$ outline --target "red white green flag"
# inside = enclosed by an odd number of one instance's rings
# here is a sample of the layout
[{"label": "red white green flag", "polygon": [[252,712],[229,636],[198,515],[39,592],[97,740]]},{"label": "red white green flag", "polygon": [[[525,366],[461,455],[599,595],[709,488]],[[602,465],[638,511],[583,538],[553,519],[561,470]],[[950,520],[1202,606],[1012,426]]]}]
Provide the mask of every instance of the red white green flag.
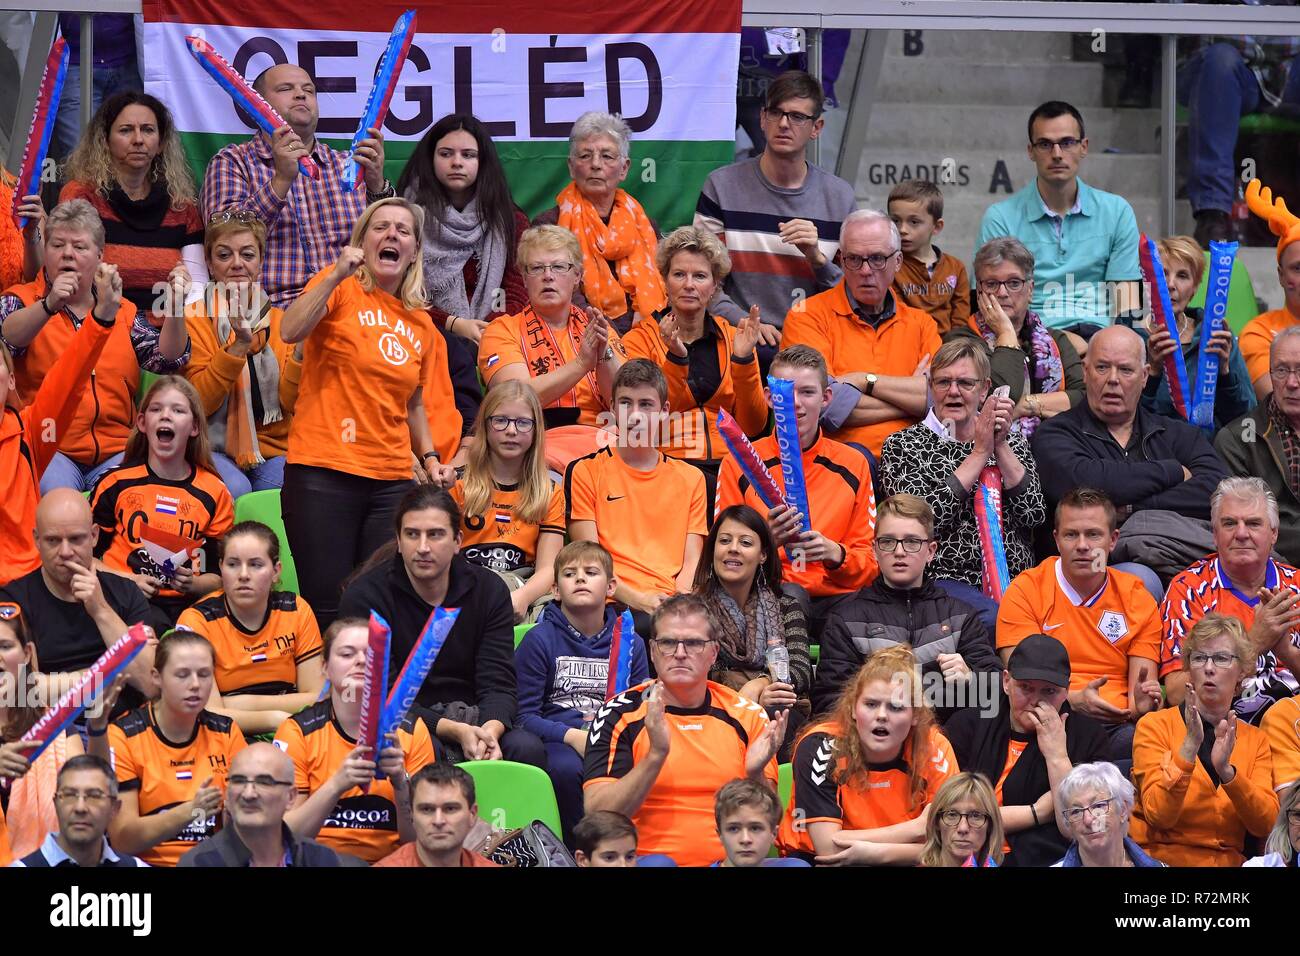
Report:
[{"label": "red white green flag", "polygon": [[434,122],[450,112],[471,112],[488,125],[506,169],[516,202],[531,216],[552,205],[567,181],[567,137],[574,119],[590,109],[621,113],[633,129],[631,169],[624,185],[664,228],[690,222],[701,183],[712,169],[732,160],[741,0],[613,0],[595,5],[587,0],[549,0],[544,5],[502,1],[439,3],[257,0],[144,0],[147,90],[171,106],[192,166],[200,172],[219,148],[253,135],[253,128],[188,53],[183,37],[197,32],[250,81],[275,62],[297,62],[316,77],[321,118],[317,134],[336,148],[346,150],[366,103],[375,68],[395,21],[405,8],[417,8],[417,31],[384,127],[389,178],[395,181],[418,140]]}]

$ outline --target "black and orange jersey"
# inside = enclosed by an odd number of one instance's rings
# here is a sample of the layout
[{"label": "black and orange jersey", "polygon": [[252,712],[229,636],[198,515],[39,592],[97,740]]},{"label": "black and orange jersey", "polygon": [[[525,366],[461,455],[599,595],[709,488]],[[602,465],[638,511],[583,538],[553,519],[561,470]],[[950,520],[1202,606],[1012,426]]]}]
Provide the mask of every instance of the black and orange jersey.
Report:
[{"label": "black and orange jersey", "polygon": [[[708,866],[725,855],[715,829],[714,806],[716,792],[730,780],[744,776],[747,749],[763,731],[769,721],[763,707],[710,680],[703,704],[696,708],[665,707],[670,738],[669,755],[645,799],[632,818],[638,830],[638,853],[665,853],[682,866]],[[654,685],[649,680],[610,700],[599,710],[591,728],[584,761],[584,787],[613,782],[627,775],[649,753],[649,735],[645,732],[646,692]],[[774,790],[778,779],[775,757],[765,769],[765,775]]]},{"label": "black and orange jersey", "polygon": [[[228,490],[216,473],[195,467],[188,478],[177,480],[159,478],[146,463],[115,468],[100,479],[92,493],[94,520],[101,530],[95,552],[105,565],[115,571],[164,577],[159,562],[150,554],[146,540],[151,529],[164,539],[173,537],[200,541],[203,553],[191,566],[198,573],[217,570],[217,541],[233,526],[233,504]],[[180,597],[179,592],[166,588],[159,590],[159,596]]]},{"label": "black and orange jersey", "polygon": [[599,544],[611,553],[616,577],[623,584],[646,595],[676,593],[676,578],[682,571],[688,534],[704,536],[709,532],[704,474],[693,466],[661,454],[653,470],[643,471],[629,466],[611,446],[571,462],[565,473],[565,490],[568,522],[594,520]]},{"label": "black and orange jersey", "polygon": [[220,694],[276,694],[291,693],[297,691],[297,666],[322,654],[322,639],[314,614],[308,604],[295,593],[274,591],[270,594],[265,619],[257,630],[247,630],[229,609],[223,591],[216,591],[181,613],[177,625],[203,635],[213,646],[216,658],[215,679]]},{"label": "black and orange jersey", "polygon": [[450,491],[462,511],[462,531],[461,553],[473,563],[501,573],[535,567],[538,539],[542,533],[565,534],[565,501],[561,488],[553,483],[546,515],[540,523],[525,522],[514,511],[519,498],[518,485],[494,486],[486,512],[479,515],[464,513],[464,486],[458,482]]},{"label": "black and orange jersey", "polygon": [[[812,445],[801,453],[812,527],[845,548],[845,562],[833,570],[820,561],[792,563],[784,547],[781,551],[783,580],[801,586],[814,598],[852,592],[871,583],[879,572],[873,547],[876,507],[869,461],[861,450],[829,438],[823,431]],[[748,504],[764,516],[768,510],[730,453],[723,459],[719,473],[714,517],[731,504]],[[785,490],[780,455],[775,435],[754,442],[754,448],[779,488]]]},{"label": "black and orange jersey", "polygon": [[[143,817],[166,811],[193,798],[200,786],[210,778],[223,790],[233,757],[246,746],[244,735],[231,718],[204,711],[200,712],[192,737],[185,741],[174,742],[164,738],[154,718],[153,703],[148,703],[118,718],[108,728],[108,739],[119,789],[137,793],[139,815]],[[203,820],[194,820],[173,838],[163,841],[138,856],[151,866],[175,866],[182,855],[196,843],[214,834],[218,828],[216,815]]]},{"label": "black and orange jersey", "polygon": [[[398,849],[399,837],[394,788],[389,779],[372,780],[367,793],[356,787],[345,792],[324,822],[315,839],[337,851],[351,854],[372,863]],[[294,715],[279,727],[273,743],[293,759],[295,785],[300,794],[314,793],[334,774],[357,745],[356,740],[345,733],[334,715],[331,701],[326,699]],[[411,776],[435,760],[434,747],[425,721],[408,717],[398,729],[397,738],[405,754],[406,771]]]},{"label": "black and orange jersey", "polygon": [[927,785],[923,799],[914,806],[912,802],[910,771],[911,745],[910,737],[898,759],[887,764],[871,766],[866,774],[847,780],[840,779],[847,760],[836,755],[835,742],[840,732],[839,725],[829,721],[817,724],[807,730],[796,745],[792,763],[793,779],[790,800],[780,826],[778,842],[786,852],[816,852],[806,825],[816,822],[837,822],[846,830],[864,830],[886,827],[917,818],[923,813],[944,781],[959,772],[957,760],[947,739],[935,728],[930,733],[930,757],[922,772]]}]

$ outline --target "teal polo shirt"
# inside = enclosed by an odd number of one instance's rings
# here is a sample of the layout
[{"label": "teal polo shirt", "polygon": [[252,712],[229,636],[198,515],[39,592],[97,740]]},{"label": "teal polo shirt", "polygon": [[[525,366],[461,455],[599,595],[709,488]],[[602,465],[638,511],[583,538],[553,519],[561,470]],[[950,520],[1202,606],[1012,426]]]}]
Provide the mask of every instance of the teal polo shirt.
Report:
[{"label": "teal polo shirt", "polygon": [[1008,235],[1019,239],[1035,257],[1034,291],[1030,306],[1050,327],[1061,328],[1081,322],[1112,323],[1109,283],[1141,280],[1138,253],[1139,234],[1133,210],[1124,197],[1092,188],[1079,179],[1076,206],[1062,218],[1048,212],[1039,193],[1036,176],[1021,191],[987,209],[981,222],[977,250],[991,239]]}]

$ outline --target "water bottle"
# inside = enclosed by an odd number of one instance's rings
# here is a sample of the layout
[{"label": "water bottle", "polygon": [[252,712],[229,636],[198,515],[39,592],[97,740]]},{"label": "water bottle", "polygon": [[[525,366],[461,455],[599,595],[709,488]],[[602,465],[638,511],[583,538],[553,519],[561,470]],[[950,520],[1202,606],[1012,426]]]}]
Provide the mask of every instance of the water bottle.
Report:
[{"label": "water bottle", "polygon": [[766,665],[775,683],[790,684],[789,659],[788,650],[784,644],[770,643],[766,651]]}]

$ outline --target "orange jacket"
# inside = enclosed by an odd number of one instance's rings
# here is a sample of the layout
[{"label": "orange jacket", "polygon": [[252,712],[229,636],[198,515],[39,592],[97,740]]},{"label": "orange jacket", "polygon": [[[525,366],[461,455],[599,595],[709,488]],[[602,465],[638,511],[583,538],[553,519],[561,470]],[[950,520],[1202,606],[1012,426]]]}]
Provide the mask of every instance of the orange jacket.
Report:
[{"label": "orange jacket", "polygon": [[743,431],[751,437],[760,433],[768,421],[768,408],[763,394],[756,354],[749,362],[737,362],[732,354],[736,328],[715,316],[707,316],[705,320],[713,326],[721,378],[719,389],[700,406],[688,382],[689,361],[670,354],[660,334],[657,318],[648,317],[637,323],[622,339],[628,358],[645,358],[659,366],[667,379],[672,428],[658,449],[673,457],[708,461],[721,459],[728,452],[716,426],[718,408],[724,409],[735,418]]},{"label": "orange jacket", "polygon": [[1130,824],[1130,836],[1150,854],[1170,866],[1240,867],[1244,861],[1243,849],[1246,831],[1263,838],[1272,830],[1280,803],[1272,787],[1272,760],[1267,736],[1257,728],[1237,719],[1235,744],[1230,760],[1237,773],[1231,782],[1216,788],[1199,760],[1187,765],[1179,753],[1187,730],[1181,708],[1168,708],[1145,714],[1137,723],[1134,742],[1132,776],[1138,793]]},{"label": "orange jacket", "polygon": [[[239,385],[241,373],[247,366],[247,358],[232,356],[218,340],[214,320],[207,315],[205,301],[199,300],[186,307],[187,326],[192,350],[190,359],[182,372],[199,393],[205,414],[211,418]],[[283,310],[273,308],[268,312],[269,322],[265,347],[272,350],[280,366],[279,399],[283,414],[280,421],[267,425],[259,425],[257,432],[261,455],[266,459],[287,454],[288,435],[302,371],[302,363],[293,359],[295,346],[284,342],[279,333]]]},{"label": "orange jacket", "polygon": [[39,478],[58,448],[57,436],[67,430],[102,352],[122,322],[109,329],[90,318],[81,328],[47,373],[29,405],[19,413],[8,407],[0,408],[0,487],[5,489],[0,504],[0,586],[39,567],[41,562],[33,538],[36,506],[39,499]]},{"label": "orange jacket", "polygon": [[[936,323],[927,313],[906,305],[895,296],[895,315],[876,328],[861,320],[850,306],[845,286],[842,281],[832,288],[809,298],[791,310],[786,316],[780,345],[782,349],[798,344],[810,345],[824,356],[832,378],[854,372],[906,377],[915,375],[922,360],[932,360],[941,343]],[[867,425],[846,426],[831,434],[840,442],[859,442],[879,457],[885,437],[916,422],[916,418],[898,418]]]},{"label": "orange jacket", "polygon": [[[90,387],[81,394],[80,406],[58,445],[58,450],[81,465],[95,465],[122,451],[134,422],[140,371],[131,338],[131,330],[137,309],[132,303],[122,300],[111,335],[91,374]],[[60,313],[51,317],[20,357],[15,358],[18,385],[21,397],[34,395],[59,357],[69,348],[76,331],[66,314]],[[46,294],[47,286],[43,270],[36,280],[10,288],[5,292],[16,296],[27,306],[33,305]]]}]

